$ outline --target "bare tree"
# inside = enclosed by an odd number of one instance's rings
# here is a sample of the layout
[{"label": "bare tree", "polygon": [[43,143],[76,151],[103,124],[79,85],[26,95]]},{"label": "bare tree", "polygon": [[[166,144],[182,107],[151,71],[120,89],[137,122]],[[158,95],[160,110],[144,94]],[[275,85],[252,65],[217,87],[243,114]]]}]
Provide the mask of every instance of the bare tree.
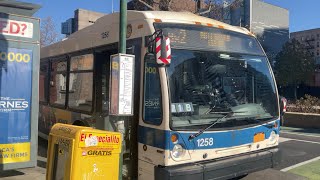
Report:
[{"label": "bare tree", "polygon": [[[196,13],[196,2],[193,0],[132,0],[132,1],[134,4],[134,9],[139,10],[151,10],[170,11],[187,11],[191,12]],[[204,6],[207,4],[203,2],[202,1],[202,5]]]},{"label": "bare tree", "polygon": [[40,46],[42,47],[47,46],[58,41],[59,41],[59,35],[56,30],[55,27],[54,21],[53,21],[52,17],[47,17],[41,20],[40,37]]},{"label": "bare tree", "polygon": [[211,0],[209,3],[211,8],[210,11],[207,16],[216,20],[225,22],[230,24],[231,16],[232,12],[238,10],[240,9],[238,8],[243,8],[244,2],[244,0]]},{"label": "bare tree", "polygon": [[187,11],[205,16],[221,21],[225,21],[229,16],[230,18],[231,11],[232,11],[242,6],[244,1],[242,0],[199,0],[201,9],[198,9],[197,5],[197,1],[193,0],[132,0],[132,1],[134,5],[134,9],[139,10],[150,10],[173,11]]}]

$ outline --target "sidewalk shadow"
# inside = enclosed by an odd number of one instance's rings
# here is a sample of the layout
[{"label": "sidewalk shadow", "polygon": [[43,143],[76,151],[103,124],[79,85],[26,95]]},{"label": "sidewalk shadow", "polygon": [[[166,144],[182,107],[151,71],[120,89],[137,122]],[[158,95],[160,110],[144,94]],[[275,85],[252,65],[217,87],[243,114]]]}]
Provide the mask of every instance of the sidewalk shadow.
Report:
[{"label": "sidewalk shadow", "polygon": [[[298,129],[293,129],[287,130],[287,131],[299,133],[303,133],[314,134],[319,134],[320,137],[320,129],[318,128],[300,128]],[[290,128],[292,127],[287,127]]]},{"label": "sidewalk shadow", "polygon": [[40,137],[38,137],[38,156],[40,156],[46,158],[47,158],[47,157],[48,141],[44,139],[43,139]]},{"label": "sidewalk shadow", "polygon": [[[38,156],[40,157],[47,158],[47,157],[48,141],[39,137],[38,138]],[[46,166],[47,162],[42,160],[37,160],[37,166],[39,167],[46,168]]]},{"label": "sidewalk shadow", "polygon": [[0,171],[0,178],[10,177],[17,176],[25,175],[25,173],[15,170],[10,170],[6,171]]},{"label": "sidewalk shadow", "polygon": [[37,160],[37,166],[42,168],[46,168],[47,162],[39,160]]}]

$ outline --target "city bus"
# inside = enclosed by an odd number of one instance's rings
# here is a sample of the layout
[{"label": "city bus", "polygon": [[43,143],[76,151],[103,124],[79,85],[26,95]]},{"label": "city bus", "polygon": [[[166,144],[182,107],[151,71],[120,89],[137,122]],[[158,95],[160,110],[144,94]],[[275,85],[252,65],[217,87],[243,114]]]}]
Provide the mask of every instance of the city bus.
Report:
[{"label": "city bus", "polygon": [[[39,136],[46,138],[55,123],[64,123],[122,132],[124,144],[123,153],[123,178],[144,180],[157,179],[161,180],[172,179],[229,179],[276,166],[279,161],[279,152],[278,148],[280,127],[279,99],[274,76],[266,55],[264,51],[254,35],[244,28],[236,27],[208,18],[185,12],[137,11],[128,11],[126,54],[134,54],[133,109],[133,116],[115,116],[110,113],[111,101],[110,79],[112,68],[111,55],[118,53],[119,14],[115,13],[106,15],[97,20],[94,24],[72,34],[64,40],[41,49],[40,85]],[[168,61],[162,64],[158,62],[157,38],[161,39],[161,58],[166,57]]]}]

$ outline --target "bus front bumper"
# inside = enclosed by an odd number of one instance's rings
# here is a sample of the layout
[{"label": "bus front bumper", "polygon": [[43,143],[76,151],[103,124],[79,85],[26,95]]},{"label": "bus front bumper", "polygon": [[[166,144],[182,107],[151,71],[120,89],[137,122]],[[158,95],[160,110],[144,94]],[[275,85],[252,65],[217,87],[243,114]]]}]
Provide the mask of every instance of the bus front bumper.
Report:
[{"label": "bus front bumper", "polygon": [[265,169],[274,167],[279,163],[280,159],[279,148],[270,149],[258,152],[242,155],[221,160],[214,160],[181,165],[166,167],[155,166],[155,180],[205,180],[212,179],[217,180],[228,179],[236,177],[245,175],[253,172]]}]

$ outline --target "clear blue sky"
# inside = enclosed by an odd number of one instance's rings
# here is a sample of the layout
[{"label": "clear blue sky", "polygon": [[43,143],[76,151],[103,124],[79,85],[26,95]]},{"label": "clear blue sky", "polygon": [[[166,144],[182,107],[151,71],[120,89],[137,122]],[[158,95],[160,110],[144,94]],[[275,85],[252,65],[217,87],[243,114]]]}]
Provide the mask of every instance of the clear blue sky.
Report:
[{"label": "clear blue sky", "polygon": [[[51,16],[53,19],[57,27],[57,30],[60,34],[61,27],[61,23],[74,16],[74,11],[79,8],[90,10],[103,13],[111,13],[112,9],[112,0],[16,0],[19,1],[33,3],[41,5],[42,7],[34,16],[41,18],[45,18],[49,16]],[[114,11],[119,11],[119,0],[113,0],[114,7]]]},{"label": "clear blue sky", "polygon": [[[57,26],[57,30],[60,31],[60,23],[73,16],[74,10],[78,8],[81,8],[104,13],[110,13],[112,8],[112,0],[19,0],[21,1],[39,4],[43,6],[35,15],[36,17],[43,18],[50,16],[55,20]],[[264,0],[264,1],[284,8],[289,10],[290,18],[290,32],[293,32],[307,29],[316,28],[320,28],[320,0]],[[114,10],[117,11],[119,10],[119,0],[114,0]]]},{"label": "clear blue sky", "polygon": [[290,28],[290,32],[300,31],[303,30],[316,28],[320,28],[320,20],[319,22],[320,14],[320,0],[264,0],[264,2],[267,2],[284,8],[289,10]]}]

